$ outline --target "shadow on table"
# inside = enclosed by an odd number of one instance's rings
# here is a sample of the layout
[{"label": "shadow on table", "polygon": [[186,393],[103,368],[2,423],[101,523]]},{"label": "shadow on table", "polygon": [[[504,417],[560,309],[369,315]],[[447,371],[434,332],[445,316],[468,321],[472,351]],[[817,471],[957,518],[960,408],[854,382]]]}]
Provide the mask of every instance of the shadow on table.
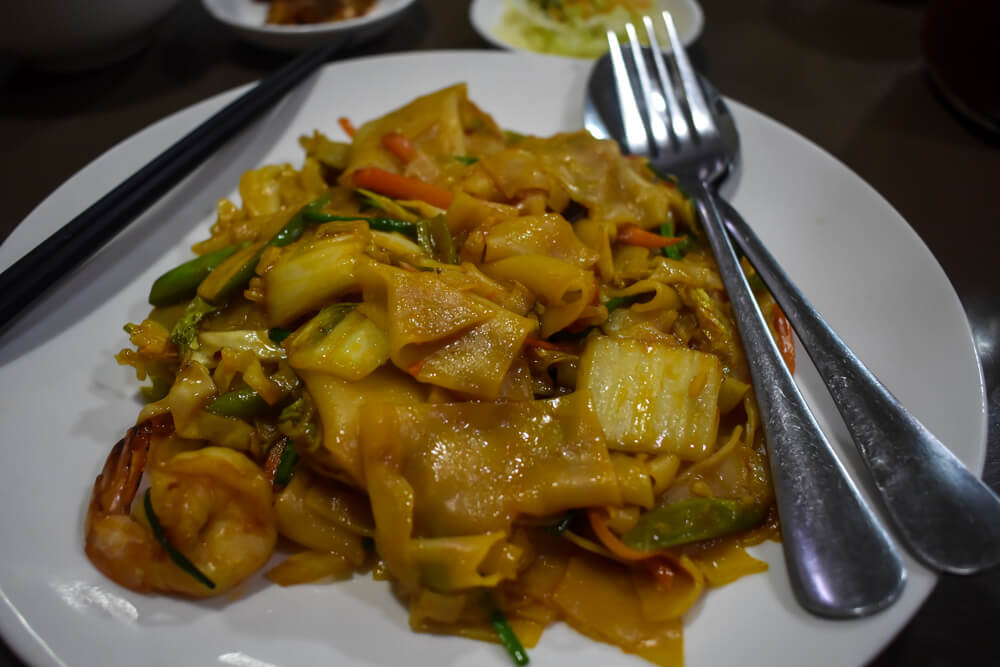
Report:
[{"label": "shadow on table", "polygon": [[922,8],[911,2],[846,2],[835,0],[770,0],[767,9],[770,22],[787,36],[811,48],[869,63],[917,60],[919,56],[919,31],[923,13]]},{"label": "shadow on table", "polygon": [[[922,607],[892,643],[870,663],[867,667],[933,667],[959,665],[966,667],[984,667],[997,665],[995,633],[996,620],[1000,617],[1000,568],[971,577],[943,575]],[[988,409],[990,414],[987,455],[983,478],[995,491],[1000,491],[1000,387],[996,387],[989,396]]]}]

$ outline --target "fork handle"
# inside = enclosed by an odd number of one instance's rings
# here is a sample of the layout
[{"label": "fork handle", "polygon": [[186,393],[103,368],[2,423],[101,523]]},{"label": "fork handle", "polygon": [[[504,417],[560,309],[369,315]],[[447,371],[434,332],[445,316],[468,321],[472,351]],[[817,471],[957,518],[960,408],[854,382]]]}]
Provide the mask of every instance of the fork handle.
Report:
[{"label": "fork handle", "polygon": [[684,184],[689,190],[704,226],[732,306],[732,311],[745,348],[769,456],[777,507],[782,527],[782,540],[792,588],[802,605],[815,614],[832,617],[851,617],[869,615],[891,604],[900,595],[905,577],[901,559],[888,536],[847,475],[798,390],[771,337],[724,228],[713,189],[699,180]]},{"label": "fork handle", "polygon": [[933,569],[959,574],[971,574],[1000,564],[1000,499],[964,465],[888,391],[833,330],[789,278],[739,213],[720,197],[716,197],[728,231],[757,270],[789,320],[826,385],[868,469],[900,537],[914,555]]}]

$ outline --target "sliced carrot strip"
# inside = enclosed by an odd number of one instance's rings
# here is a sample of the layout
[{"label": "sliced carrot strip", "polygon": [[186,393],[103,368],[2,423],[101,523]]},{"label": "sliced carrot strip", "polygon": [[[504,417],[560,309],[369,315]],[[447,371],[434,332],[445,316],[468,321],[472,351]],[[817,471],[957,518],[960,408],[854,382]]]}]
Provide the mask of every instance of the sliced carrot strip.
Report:
[{"label": "sliced carrot strip", "polygon": [[633,224],[625,224],[618,228],[617,241],[624,244],[644,247],[649,248],[662,248],[671,246],[682,242],[685,237],[667,237],[651,232],[644,230]]},{"label": "sliced carrot strip", "polygon": [[425,359],[421,359],[408,366],[406,370],[407,373],[416,378],[420,372],[427,361]]},{"label": "sliced carrot strip", "polygon": [[773,310],[772,319],[773,325],[777,335],[777,344],[782,357],[790,373],[794,373],[796,360],[796,356],[793,331],[790,324],[782,310],[776,304]]},{"label": "sliced carrot strip", "polygon": [[382,138],[382,145],[391,152],[405,164],[410,162],[417,157],[418,153],[407,137],[400,133],[396,132],[391,132],[386,134]]},{"label": "sliced carrot strip", "polygon": [[352,176],[354,185],[358,187],[374,191],[392,198],[421,200],[442,209],[447,209],[450,205],[454,195],[449,191],[432,184],[413,178],[394,173],[375,167],[365,167],[355,171]]},{"label": "sliced carrot strip", "polygon": [[348,137],[353,138],[356,133],[356,129],[352,122],[347,117],[343,117],[338,118],[338,122],[341,127],[345,133]]}]

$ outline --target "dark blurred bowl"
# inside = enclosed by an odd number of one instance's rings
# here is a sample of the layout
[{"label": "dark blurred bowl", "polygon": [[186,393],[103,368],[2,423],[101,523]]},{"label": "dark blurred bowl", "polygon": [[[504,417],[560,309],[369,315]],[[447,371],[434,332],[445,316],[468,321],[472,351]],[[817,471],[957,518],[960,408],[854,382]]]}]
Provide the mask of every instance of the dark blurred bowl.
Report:
[{"label": "dark blurred bowl", "polygon": [[930,0],[926,10],[922,32],[922,51],[929,76],[947,100],[961,113],[981,127],[1000,134],[1000,0]]},{"label": "dark blurred bowl", "polygon": [[0,5],[0,50],[8,51],[25,58],[45,69],[78,70],[99,66],[125,58],[141,48],[149,39],[156,26],[180,0],[1,0]]}]

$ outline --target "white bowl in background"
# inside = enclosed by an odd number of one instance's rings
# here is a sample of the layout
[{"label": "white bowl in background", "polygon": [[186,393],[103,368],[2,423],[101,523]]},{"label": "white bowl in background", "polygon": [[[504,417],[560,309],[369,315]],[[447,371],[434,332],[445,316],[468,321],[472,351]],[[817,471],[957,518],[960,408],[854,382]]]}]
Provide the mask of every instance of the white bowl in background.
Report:
[{"label": "white bowl in background", "polygon": [[[507,5],[506,0],[471,0],[469,12],[470,22],[483,39],[501,48],[524,52],[533,52],[524,45],[513,43],[504,37],[498,30]],[[656,0],[657,9],[671,11],[680,37],[685,47],[690,46],[701,34],[704,24],[704,13],[697,0]],[[573,57],[554,53],[543,53],[543,55],[558,57]]]},{"label": "white bowl in background", "polygon": [[204,7],[216,19],[226,25],[245,41],[263,48],[282,51],[299,51],[316,45],[338,40],[343,42],[346,48],[377,36],[388,29],[400,18],[402,12],[415,0],[376,0],[371,10],[362,16],[350,19],[305,25],[275,25],[266,23],[267,3],[252,0],[202,0]]},{"label": "white bowl in background", "polygon": [[146,44],[155,28],[180,0],[0,0],[0,50],[12,52],[33,62],[42,68],[61,70],[80,70],[103,65],[125,58]]}]

